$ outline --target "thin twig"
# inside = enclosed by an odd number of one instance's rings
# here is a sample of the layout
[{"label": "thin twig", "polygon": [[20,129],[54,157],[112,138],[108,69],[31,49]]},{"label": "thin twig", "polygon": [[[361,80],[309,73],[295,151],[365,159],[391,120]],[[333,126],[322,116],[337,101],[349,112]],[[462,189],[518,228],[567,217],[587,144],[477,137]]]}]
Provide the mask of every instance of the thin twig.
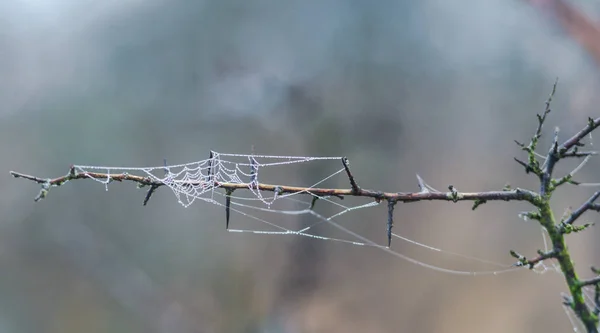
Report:
[{"label": "thin twig", "polygon": [[600,276],[597,276],[597,277],[585,280],[581,280],[579,284],[581,287],[585,286],[596,285],[600,283]]},{"label": "thin twig", "polygon": [[559,154],[562,155],[567,153],[570,149],[579,144],[581,140],[595,129],[600,126],[600,117],[595,119],[589,118],[587,126],[573,136],[562,144],[559,148]]},{"label": "thin twig", "polygon": [[598,205],[594,205],[595,200],[597,200],[600,196],[600,191],[597,191],[582,205],[569,216],[563,223],[569,225],[573,224],[582,214],[591,209],[594,210],[600,210],[600,206],[599,208]]},{"label": "thin twig", "polygon": [[558,252],[554,250],[546,251],[548,252],[538,251],[538,256],[533,259],[528,259],[524,256],[516,252],[511,250],[510,254],[519,261],[513,266],[527,266],[532,269],[539,263],[548,259],[556,258]]}]

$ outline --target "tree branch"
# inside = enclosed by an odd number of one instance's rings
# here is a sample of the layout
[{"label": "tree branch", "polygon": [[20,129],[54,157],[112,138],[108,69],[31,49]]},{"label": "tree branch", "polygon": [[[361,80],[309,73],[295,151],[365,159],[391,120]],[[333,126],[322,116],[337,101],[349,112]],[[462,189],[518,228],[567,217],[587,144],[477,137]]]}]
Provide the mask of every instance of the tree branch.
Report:
[{"label": "tree branch", "polygon": [[538,264],[548,259],[556,258],[557,254],[556,250],[551,250],[547,252],[538,251],[538,256],[533,259],[528,259],[524,256],[516,252],[511,250],[510,255],[519,260],[514,266],[526,266],[530,269],[532,269]]},{"label": "tree branch", "polygon": [[600,211],[600,206],[594,203],[600,196],[600,191],[597,191],[581,206],[576,210],[572,212],[569,217],[565,219],[562,223],[569,225],[573,224],[582,214],[589,210],[593,210]]},{"label": "tree branch", "polygon": [[569,139],[562,144],[559,148],[559,156],[563,156],[563,154],[567,154],[569,149],[573,148],[577,145],[579,145],[581,140],[587,135],[600,126],[600,117],[595,119],[591,118],[588,118],[588,123],[586,127],[585,127]]},{"label": "tree branch", "polygon": [[[456,201],[473,201],[477,200],[494,201],[526,201],[536,205],[539,200],[539,195],[532,191],[518,188],[508,191],[464,192],[459,192],[454,189],[448,192],[431,191],[423,192],[386,192],[364,189],[318,188],[265,184],[259,183],[256,188],[261,191],[284,193],[305,193],[320,196],[343,196],[366,197],[378,200],[391,200],[401,202],[413,202],[427,200]],[[92,172],[80,173],[71,173],[67,175],[51,179],[47,179],[16,172],[10,171],[11,175],[16,178],[21,178],[52,187],[60,186],[72,180],[85,179],[95,179],[113,181],[129,181],[137,183],[140,187],[147,186],[162,187],[164,184],[149,177],[144,177],[126,173],[112,174]],[[214,186],[225,190],[248,189],[253,184],[247,183],[230,183],[214,181]],[[203,182],[195,181],[182,181],[174,180],[181,186],[200,186]]]}]

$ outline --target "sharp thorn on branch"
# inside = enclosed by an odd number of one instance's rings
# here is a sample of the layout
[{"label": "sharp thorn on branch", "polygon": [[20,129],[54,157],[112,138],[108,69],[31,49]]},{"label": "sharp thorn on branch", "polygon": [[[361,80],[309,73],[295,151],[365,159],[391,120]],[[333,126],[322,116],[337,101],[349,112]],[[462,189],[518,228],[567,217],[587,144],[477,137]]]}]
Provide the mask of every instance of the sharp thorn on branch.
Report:
[{"label": "sharp thorn on branch", "polygon": [[316,203],[319,198],[319,197],[315,195],[312,199],[311,202],[309,209],[312,210],[314,209]]},{"label": "sharp thorn on branch", "polygon": [[252,152],[250,158],[249,156],[250,164],[250,178],[251,176],[250,183],[257,187],[258,189],[258,170],[259,164],[254,157],[254,145],[252,145],[251,150]]},{"label": "sharp thorn on branch", "polygon": [[358,193],[360,192],[360,188],[356,182],[354,177],[349,168],[349,161],[346,156],[342,158],[342,163],[344,167],[344,169],[350,182],[353,193]]},{"label": "sharp thorn on branch", "polygon": [[207,174],[208,178],[208,182],[211,184],[213,184],[213,179],[212,175],[213,171],[213,163],[214,153],[211,149],[209,156],[208,165],[208,170]]},{"label": "sharp thorn on branch", "polygon": [[226,230],[228,230],[229,226],[230,219],[230,215],[231,197],[232,193],[233,195],[234,189],[226,189],[226,202],[225,206],[226,214]]},{"label": "sharp thorn on branch", "polygon": [[230,205],[231,199],[230,197],[226,197],[226,208],[225,206],[226,212],[226,230],[228,230],[230,219]]},{"label": "sharp thorn on branch", "polygon": [[555,127],[554,137],[551,152],[553,153],[551,154],[557,155],[558,153],[558,149],[559,145],[558,141],[559,131],[560,131],[559,127]]},{"label": "sharp thorn on branch", "polygon": [[151,185],[150,189],[147,192],[143,202],[143,206],[146,206],[151,197],[154,193],[158,187],[158,185]]},{"label": "sharp thorn on branch", "polygon": [[473,207],[472,205],[472,210],[476,210],[480,205],[487,203],[487,200],[481,199],[476,199],[474,202]]},{"label": "sharp thorn on branch", "polygon": [[525,168],[525,171],[527,174],[534,170],[528,164],[521,160],[515,157],[514,158],[514,159],[517,163],[521,165]]},{"label": "sharp thorn on branch", "polygon": [[393,226],[393,218],[394,208],[397,202],[396,200],[388,200],[388,209],[387,230],[387,234],[388,248],[391,247],[392,230]]}]

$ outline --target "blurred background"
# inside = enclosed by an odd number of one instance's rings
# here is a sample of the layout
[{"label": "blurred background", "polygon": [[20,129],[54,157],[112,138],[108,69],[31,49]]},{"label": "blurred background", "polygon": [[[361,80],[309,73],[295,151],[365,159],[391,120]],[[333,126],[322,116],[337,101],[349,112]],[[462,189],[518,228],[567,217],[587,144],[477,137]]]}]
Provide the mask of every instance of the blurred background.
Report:
[{"label": "blurred background", "polygon": [[[528,141],[556,77],[560,80],[547,130],[559,125],[564,139],[583,127],[588,116],[598,117],[600,78],[600,3],[585,0],[397,1],[310,0],[198,1],[165,0],[73,1],[1,0],[0,5],[0,168],[0,328],[0,332],[520,332],[572,331],[572,326],[560,303],[566,285],[559,273],[536,274],[526,270],[494,276],[475,277],[448,275],[409,263],[376,249],[302,238],[227,233],[222,209],[199,202],[184,210],[169,191],[159,189],[146,208],[141,205],[145,193],[131,184],[111,184],[108,191],[93,181],[79,181],[51,191],[48,199],[33,204],[40,186],[8,176],[9,169],[50,178],[67,173],[70,164],[126,166],[142,166],[189,162],[206,158],[211,149],[222,152],[263,154],[348,156],[361,186],[385,191],[417,191],[415,173],[440,190],[453,183],[461,191],[498,190],[506,184],[537,190],[537,183],[512,160],[521,154],[512,140]],[[516,216],[528,206],[517,203],[489,203],[472,212],[468,203],[424,202],[397,206],[395,233],[451,251],[511,264],[510,249],[532,256],[543,246],[539,227]],[[385,245],[385,206],[349,213],[336,221]],[[586,278],[591,264],[600,264],[597,227],[567,238],[579,271]],[[442,254],[426,252],[394,240],[393,250],[427,262],[454,269],[477,270],[477,262],[459,262]],[[569,206],[578,207],[594,189],[565,187],[554,198],[556,216]],[[288,176],[308,186],[330,173],[317,167]],[[592,160],[578,176],[579,181],[600,182],[599,163]],[[231,222],[243,229],[245,218],[234,215]],[[560,165],[556,174],[567,172],[575,165]],[[546,134],[541,149],[545,150],[552,136]],[[588,213],[584,218],[594,222],[598,217]]]}]

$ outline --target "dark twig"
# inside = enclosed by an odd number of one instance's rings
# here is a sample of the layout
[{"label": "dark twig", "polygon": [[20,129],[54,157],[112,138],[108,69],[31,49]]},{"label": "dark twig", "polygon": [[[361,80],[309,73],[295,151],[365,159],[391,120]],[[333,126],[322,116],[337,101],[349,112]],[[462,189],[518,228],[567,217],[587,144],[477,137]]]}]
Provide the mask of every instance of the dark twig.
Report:
[{"label": "dark twig", "polygon": [[525,168],[525,172],[528,173],[533,172],[534,170],[532,166],[531,166],[527,163],[515,157],[514,158],[514,159],[517,163],[521,165]]},{"label": "dark twig", "polygon": [[249,156],[250,162],[250,178],[251,176],[250,184],[254,185],[258,184],[258,163],[254,157],[254,146],[252,146],[252,154],[250,158]]},{"label": "dark twig", "polygon": [[553,250],[546,252],[538,251],[538,256],[533,259],[528,259],[524,256],[512,250],[511,249],[510,254],[519,261],[513,265],[516,266],[528,266],[529,269],[533,269],[537,264],[545,260],[552,258],[556,258],[558,253],[557,251]]},{"label": "dark twig", "polygon": [[554,162],[551,155],[553,155],[554,151],[558,149],[557,137],[558,133],[555,133],[555,142],[547,157],[543,168],[540,168],[536,150],[540,138],[542,134],[543,126],[547,116],[551,111],[550,105],[553,97],[556,91],[556,87],[558,82],[558,78],[554,84],[551,92],[545,104],[545,110],[541,115],[537,113],[538,125],[534,135],[531,139],[529,145],[526,146],[518,141],[515,141],[522,149],[528,153],[528,163],[524,162],[516,158],[514,158],[519,164],[525,167],[526,174],[531,172],[537,175],[541,182],[541,189],[540,194],[544,196],[547,191],[550,181],[551,173],[546,172],[552,170]]},{"label": "dark twig", "polygon": [[234,189],[226,189],[226,197],[225,195],[226,201],[225,205],[226,215],[226,230],[228,230],[230,219],[230,215],[231,197],[232,193],[233,195]]},{"label": "dark twig", "polygon": [[600,126],[600,117],[595,119],[589,118],[587,126],[573,136],[562,144],[559,148],[559,155],[566,154],[570,149],[579,144],[581,140],[595,129]]},{"label": "dark twig", "polygon": [[396,204],[396,200],[388,200],[388,210],[387,229],[387,233],[388,247],[392,246],[391,245],[392,232],[393,224],[393,218],[394,208]]},{"label": "dark twig", "polygon": [[213,163],[214,153],[211,149],[209,156],[208,165],[208,170],[207,174],[208,178],[208,182],[212,184],[213,182],[213,172],[214,174],[213,166],[214,168]]},{"label": "dark twig", "polygon": [[360,188],[357,184],[354,177],[349,168],[349,162],[347,158],[343,156],[342,161],[343,165],[348,178],[351,185],[352,190],[356,193],[360,192]]},{"label": "dark twig", "polygon": [[600,276],[597,276],[597,277],[585,280],[581,280],[579,284],[581,287],[586,286],[595,285],[600,283]]},{"label": "dark twig", "polygon": [[[151,197],[159,187],[158,185],[154,184],[153,184],[147,192],[145,197],[143,201],[143,206],[146,206]],[[164,172],[165,176],[168,176],[169,172],[166,159],[167,158],[163,159],[164,165]]]},{"label": "dark twig", "polygon": [[[148,190],[143,202],[143,206],[146,206],[151,197],[155,192],[158,188],[160,186],[155,185],[151,185],[150,189]],[[168,176],[169,172],[166,159],[167,158],[163,159],[164,165],[164,175],[167,176]]]},{"label": "dark twig", "polygon": [[600,196],[600,191],[597,191],[581,206],[576,210],[572,212],[572,214],[562,222],[563,224],[570,225],[574,223],[582,214],[591,209],[594,210],[600,210],[600,207],[597,207],[594,203]]},{"label": "dark twig", "polygon": [[551,111],[550,105],[554,96],[556,92],[556,88],[558,83],[558,78],[554,82],[553,88],[545,104],[545,109],[543,115],[537,114],[538,122],[538,126],[536,130],[535,134],[530,143],[529,149],[534,152],[537,145],[542,134],[543,125],[545,121],[547,116]]},{"label": "dark twig", "polygon": [[143,206],[146,206],[151,197],[158,188],[160,186],[155,185],[151,185],[150,189],[147,192],[145,197],[143,201]]},{"label": "dark twig", "polygon": [[577,146],[571,150],[562,154],[561,153],[561,158],[571,158],[569,157],[581,158],[589,156],[593,156],[598,155],[598,151],[579,151]]},{"label": "dark twig", "polygon": [[589,155],[584,158],[584,159],[578,166],[566,175],[557,180],[552,180],[551,183],[551,189],[553,190],[557,187],[566,183],[574,184],[575,185],[579,183],[572,181],[574,175],[582,169],[592,156],[593,155]]},{"label": "dark twig", "polygon": [[[593,312],[597,317],[600,313],[600,283],[596,283],[595,285],[594,283],[594,308]],[[591,267],[592,272],[597,275],[600,275],[600,270],[594,267]]]}]

